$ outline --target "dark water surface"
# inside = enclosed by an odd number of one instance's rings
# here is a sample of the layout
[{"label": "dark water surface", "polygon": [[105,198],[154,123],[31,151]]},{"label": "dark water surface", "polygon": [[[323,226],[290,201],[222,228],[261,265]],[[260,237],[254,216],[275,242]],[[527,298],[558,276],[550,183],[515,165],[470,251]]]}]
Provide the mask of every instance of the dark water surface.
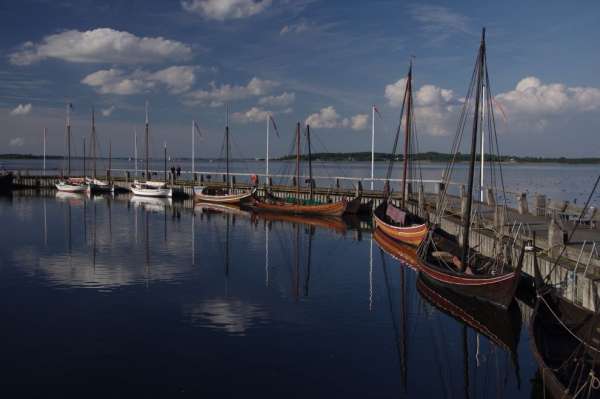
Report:
[{"label": "dark water surface", "polygon": [[[525,322],[515,338],[515,353],[463,323],[429,303],[417,289],[417,276],[409,267],[381,251],[367,230],[360,232],[335,222],[254,218],[243,212],[224,213],[196,207],[195,211],[167,202],[69,196],[46,198],[17,195],[0,200],[0,317],[1,391],[4,397],[164,397],[183,396],[208,397],[476,397],[531,397],[536,366],[530,353]],[[488,335],[505,337],[504,328]],[[508,325],[488,312],[487,317]]]}]

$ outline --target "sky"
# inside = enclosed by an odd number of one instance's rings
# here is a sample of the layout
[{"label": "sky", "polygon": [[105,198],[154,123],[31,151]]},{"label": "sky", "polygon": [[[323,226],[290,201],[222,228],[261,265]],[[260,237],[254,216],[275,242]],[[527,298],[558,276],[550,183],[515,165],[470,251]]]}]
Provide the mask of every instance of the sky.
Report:
[{"label": "sky", "polygon": [[80,153],[83,136],[89,139],[91,110],[95,109],[100,151],[105,155],[110,140],[114,156],[132,156],[135,130],[142,146],[146,100],[149,105],[151,153],[159,155],[165,141],[172,156],[191,156],[192,120],[198,123],[196,156],[215,159],[221,152],[228,103],[234,157],[264,157],[267,117],[272,114],[280,135],[270,135],[271,156],[287,155],[297,122],[310,123],[315,152],[370,151],[371,107],[374,103],[382,115],[375,118],[376,151],[391,152],[409,60],[413,57],[415,114],[420,150],[449,152],[461,105],[471,77],[482,27],[486,27],[490,87],[498,113],[497,122],[498,138],[502,154],[545,156],[600,157],[600,53],[598,49],[600,2],[594,1],[495,2],[477,1],[420,2],[383,0],[236,0],[128,1],[8,0],[0,3],[0,153],[42,153],[42,129],[48,128],[48,154],[64,153],[66,103],[72,103],[73,153]]}]

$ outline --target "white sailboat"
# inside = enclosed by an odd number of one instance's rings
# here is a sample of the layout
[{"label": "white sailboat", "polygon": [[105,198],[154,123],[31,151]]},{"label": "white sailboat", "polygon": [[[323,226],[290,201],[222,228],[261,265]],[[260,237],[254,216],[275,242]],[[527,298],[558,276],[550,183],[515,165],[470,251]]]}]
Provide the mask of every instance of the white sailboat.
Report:
[{"label": "white sailboat", "polygon": [[71,177],[71,135],[70,112],[72,104],[68,102],[66,110],[66,135],[67,157],[67,177],[61,180],[55,185],[58,190],[63,192],[78,193],[84,193],[87,189],[87,185],[84,178],[75,178]]},{"label": "white sailboat", "polygon": [[145,150],[146,148],[145,173],[146,181],[144,182],[134,181],[130,188],[133,194],[137,196],[171,198],[172,196],[172,189],[168,187],[166,182],[154,181],[147,178],[150,176],[149,171],[149,129],[148,106],[146,102],[145,136]]}]

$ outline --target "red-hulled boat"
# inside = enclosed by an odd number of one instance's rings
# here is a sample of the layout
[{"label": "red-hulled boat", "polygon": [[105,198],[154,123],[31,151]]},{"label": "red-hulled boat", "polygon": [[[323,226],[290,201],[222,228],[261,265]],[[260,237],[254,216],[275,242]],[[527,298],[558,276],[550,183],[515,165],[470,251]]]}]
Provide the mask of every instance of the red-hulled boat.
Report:
[{"label": "red-hulled boat", "polygon": [[[404,143],[402,189],[402,195],[399,208],[393,205],[389,197],[389,183],[386,184],[384,191],[384,200],[373,212],[374,226],[395,240],[418,247],[427,237],[428,227],[427,221],[408,210],[406,204],[406,198],[409,193],[408,179],[412,168],[413,161],[411,151],[414,139],[413,126],[414,122],[413,111],[412,78],[412,61],[407,76],[405,90],[400,118],[400,125],[404,122]],[[399,125],[396,134],[392,155],[396,153],[399,135],[401,130]],[[392,156],[388,169],[386,179],[389,182],[395,157]]]}]

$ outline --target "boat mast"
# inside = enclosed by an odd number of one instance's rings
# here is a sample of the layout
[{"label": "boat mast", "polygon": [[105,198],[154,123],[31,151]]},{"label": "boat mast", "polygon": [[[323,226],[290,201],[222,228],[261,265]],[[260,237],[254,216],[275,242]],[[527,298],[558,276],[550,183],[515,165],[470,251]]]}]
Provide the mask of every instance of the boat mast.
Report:
[{"label": "boat mast", "polygon": [[138,158],[137,139],[137,132],[135,128],[134,129],[134,154],[135,162],[134,160],[135,168],[135,175],[137,179],[138,173]]},{"label": "boat mast", "polygon": [[268,182],[269,176],[269,136],[270,120],[270,116],[271,115],[267,114],[266,121],[267,126],[266,133],[266,164],[265,181]]},{"label": "boat mast", "polygon": [[372,108],[372,119],[371,150],[371,183],[370,187],[372,191],[374,188],[374,147],[375,125],[375,106],[373,103]]},{"label": "boat mast", "polygon": [[297,123],[296,136],[296,200],[298,204],[300,200],[299,190],[300,186],[299,176],[300,174],[300,122]]},{"label": "boat mast", "polygon": [[44,127],[43,134],[43,169],[44,177],[46,174],[46,143],[47,133],[47,129],[48,128]]},{"label": "boat mast", "polygon": [[167,181],[167,143],[165,140],[164,145],[164,176],[165,184]]},{"label": "boat mast", "polygon": [[405,98],[407,105],[405,117],[405,138],[404,143],[403,166],[402,193],[401,208],[404,209],[406,208],[406,196],[407,192],[406,187],[407,183],[408,155],[410,135],[411,123],[412,101],[412,60],[411,60],[409,68],[407,85],[407,89],[405,94]]},{"label": "boat mast", "polygon": [[309,197],[311,201],[313,198],[313,185],[312,170],[311,149],[310,132],[310,128],[308,124],[306,127],[306,134],[308,150],[308,154],[309,176]]},{"label": "boat mast", "polygon": [[109,140],[109,156],[108,165],[109,175],[110,175],[112,167],[112,144],[110,138]]},{"label": "boat mast", "polygon": [[92,117],[91,121],[92,125],[91,149],[92,161],[92,176],[95,180],[96,178],[96,140],[95,119],[95,111],[93,106],[92,108]]},{"label": "boat mast", "polygon": [[229,155],[230,157],[229,148],[229,104],[227,104],[226,107],[226,127],[225,131],[226,147],[225,152],[226,150],[226,185],[229,189]]},{"label": "boat mast", "polygon": [[149,172],[149,128],[148,107],[148,101],[146,101],[145,106],[145,157],[146,155],[145,164],[145,172],[146,180],[150,181]]},{"label": "boat mast", "polygon": [[84,178],[86,174],[86,140],[84,136],[83,138],[83,174]]},{"label": "boat mast", "polygon": [[68,102],[67,106],[66,115],[66,125],[67,147],[68,161],[67,172],[67,176],[69,176],[70,178],[71,172],[71,134],[70,113],[70,109],[72,108],[72,104]]},{"label": "boat mast", "polygon": [[471,219],[471,214],[474,177],[474,173],[477,145],[478,125],[480,113],[480,102],[484,71],[485,59],[485,28],[483,28],[476,68],[477,75],[476,88],[475,107],[473,121],[469,167],[467,191],[467,201],[463,225],[462,254],[463,265],[467,266],[468,262],[469,243],[469,239]]},{"label": "boat mast", "polygon": [[193,183],[195,167],[194,161],[195,163],[195,127],[196,123],[194,119],[192,122],[192,159],[191,163],[192,169],[192,181]]},{"label": "boat mast", "polygon": [[480,200],[483,204],[484,198],[484,173],[485,151],[485,124],[486,102],[486,88],[485,81],[482,85],[482,102],[481,135],[481,150],[480,173]]}]

